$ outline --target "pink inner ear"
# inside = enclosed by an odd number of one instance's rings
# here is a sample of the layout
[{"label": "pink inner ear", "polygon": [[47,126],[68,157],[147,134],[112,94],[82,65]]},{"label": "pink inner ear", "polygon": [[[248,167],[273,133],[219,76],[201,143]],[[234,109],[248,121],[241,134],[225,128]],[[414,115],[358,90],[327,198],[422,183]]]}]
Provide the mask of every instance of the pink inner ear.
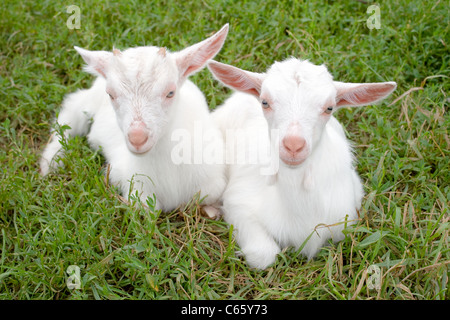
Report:
[{"label": "pink inner ear", "polygon": [[185,70],[182,76],[186,77],[199,69],[210,59],[215,56],[215,55],[221,47],[222,43],[219,40],[221,39],[215,39],[211,44],[205,47],[202,47],[198,50],[188,54],[184,58],[181,64],[181,68]]},{"label": "pink inner ear", "polygon": [[106,78],[106,73],[105,75],[104,69],[105,69],[103,65],[100,66],[98,65],[94,67],[95,71],[96,71],[105,78]]},{"label": "pink inner ear", "polygon": [[220,50],[225,40],[228,31],[228,27],[226,26],[213,36],[182,51],[181,52],[181,56],[177,62],[179,68],[182,72],[182,76],[186,77],[202,68],[208,60],[212,59]]},{"label": "pink inner ear", "polygon": [[216,62],[211,62],[208,66],[217,78],[226,85],[231,87],[237,90],[251,94],[259,97],[262,83],[262,77],[259,77],[258,74],[254,74],[240,69],[235,67],[220,63]]},{"label": "pink inner ear", "polygon": [[337,98],[337,106],[350,106],[367,105],[371,103],[375,102],[385,97],[392,92],[395,87],[392,83],[370,83],[366,84],[361,84],[351,87],[339,90]]},{"label": "pink inner ear", "polygon": [[197,56],[193,58],[190,58],[189,56],[184,58],[182,63],[180,66],[181,69],[185,69],[184,74],[183,72],[183,77],[186,77],[193,73],[197,70],[202,67],[204,63],[203,61],[207,61],[201,56]]},{"label": "pink inner ear", "polygon": [[91,73],[96,73],[106,78],[106,69],[108,65],[110,57],[112,56],[112,53],[104,51],[92,51],[86,50],[78,47],[74,47],[80,55],[87,64],[85,70]]}]

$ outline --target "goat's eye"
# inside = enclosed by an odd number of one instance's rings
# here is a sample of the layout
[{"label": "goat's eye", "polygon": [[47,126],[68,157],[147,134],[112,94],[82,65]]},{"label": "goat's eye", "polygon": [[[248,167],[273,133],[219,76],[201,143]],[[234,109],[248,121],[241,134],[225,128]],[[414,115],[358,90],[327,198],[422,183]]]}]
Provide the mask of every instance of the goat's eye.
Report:
[{"label": "goat's eye", "polygon": [[112,94],[108,93],[107,93],[111,100],[114,100],[115,99]]},{"label": "goat's eye", "polygon": [[266,109],[270,107],[269,103],[265,100],[262,100],[261,104],[264,109]]},{"label": "goat's eye", "polygon": [[167,98],[171,98],[174,97],[175,93],[175,91],[170,91],[166,96]]},{"label": "goat's eye", "polygon": [[333,107],[327,107],[329,108],[325,109],[324,113],[329,114],[331,114],[333,110]]}]

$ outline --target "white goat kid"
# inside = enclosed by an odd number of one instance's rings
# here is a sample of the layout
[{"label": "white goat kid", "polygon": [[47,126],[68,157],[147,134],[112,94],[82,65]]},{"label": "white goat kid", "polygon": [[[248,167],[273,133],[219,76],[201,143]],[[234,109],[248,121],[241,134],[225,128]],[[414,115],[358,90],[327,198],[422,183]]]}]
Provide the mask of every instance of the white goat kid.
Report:
[{"label": "white goat kid", "polygon": [[353,166],[352,149],[339,122],[333,117],[333,113],[343,106],[358,106],[371,104],[386,97],[396,88],[396,82],[374,83],[345,83],[334,81],[325,66],[317,66],[309,62],[292,58],[281,62],[277,62],[264,74],[253,73],[214,61],[209,62],[208,67],[217,79],[226,85],[241,92],[234,93],[213,115],[222,130],[238,129],[249,126],[248,136],[275,131],[279,138],[269,141],[269,134],[263,134],[264,138],[281,160],[277,174],[269,179],[260,173],[260,165],[231,165],[229,169],[229,182],[223,196],[223,212],[225,221],[234,226],[236,240],[251,267],[263,269],[272,264],[282,248],[293,246],[298,249],[304,245],[301,253],[312,259],[329,238],[338,241],[344,239],[343,228],[357,220],[363,194],[362,184]]},{"label": "white goat kid", "polygon": [[[208,138],[199,142],[202,146],[215,145],[223,148],[223,139],[220,131],[213,125],[204,95],[187,77],[205,66],[206,62],[217,54],[225,41],[228,31],[228,23],[217,33],[205,40],[178,52],[171,53],[165,49],[151,46],[131,48],[122,52],[116,49],[112,52],[100,51],[90,51],[75,47],[87,64],[85,69],[98,77],[91,88],[67,95],[56,122],[61,126],[67,125],[71,128],[64,131],[66,136],[87,135],[88,143],[95,149],[100,148],[111,168],[109,178],[111,183],[118,186],[124,196],[137,191],[144,203],[148,196],[156,195],[156,208],[169,211],[189,202],[196,193],[200,192],[201,197],[207,196],[203,204],[210,205],[216,204],[225,187],[224,166],[219,164],[185,163],[173,163],[172,150],[177,144],[171,135],[175,132],[182,132],[193,135],[194,130],[201,130]],[[40,163],[41,173],[45,175],[60,164],[57,154],[62,152],[61,138],[57,131],[53,131],[51,140],[45,149]]]}]

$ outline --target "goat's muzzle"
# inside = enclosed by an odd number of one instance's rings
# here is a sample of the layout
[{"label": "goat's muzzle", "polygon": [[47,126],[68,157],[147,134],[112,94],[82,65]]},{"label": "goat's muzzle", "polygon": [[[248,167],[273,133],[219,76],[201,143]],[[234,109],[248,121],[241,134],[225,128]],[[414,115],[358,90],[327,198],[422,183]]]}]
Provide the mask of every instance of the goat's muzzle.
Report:
[{"label": "goat's muzzle", "polygon": [[150,138],[150,133],[143,122],[139,122],[137,123],[133,123],[129,129],[127,139],[128,139],[130,151],[137,153],[144,153],[150,150],[152,146],[149,140]]},{"label": "goat's muzzle", "polygon": [[280,159],[286,164],[292,166],[296,166],[302,163],[306,159],[307,153],[307,146],[306,141],[303,137],[291,135],[284,137],[280,146]]}]

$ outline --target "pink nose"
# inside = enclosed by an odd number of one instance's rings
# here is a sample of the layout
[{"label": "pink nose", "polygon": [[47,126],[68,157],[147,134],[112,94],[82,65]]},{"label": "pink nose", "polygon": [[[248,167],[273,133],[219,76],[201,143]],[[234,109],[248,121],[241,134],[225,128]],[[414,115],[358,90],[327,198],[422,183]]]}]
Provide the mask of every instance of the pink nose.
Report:
[{"label": "pink nose", "polygon": [[294,156],[300,152],[305,146],[306,142],[304,138],[296,136],[287,136],[283,139],[282,143],[285,149],[289,152]]},{"label": "pink nose", "polygon": [[138,149],[144,145],[148,140],[149,136],[144,124],[142,123],[141,123],[135,126],[132,126],[128,132],[128,139],[131,144]]}]

